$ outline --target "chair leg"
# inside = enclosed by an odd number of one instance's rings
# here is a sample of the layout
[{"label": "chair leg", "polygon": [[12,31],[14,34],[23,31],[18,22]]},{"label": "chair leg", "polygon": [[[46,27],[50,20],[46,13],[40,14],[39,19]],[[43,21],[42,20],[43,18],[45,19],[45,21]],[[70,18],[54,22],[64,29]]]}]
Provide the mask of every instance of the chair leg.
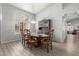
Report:
[{"label": "chair leg", "polygon": [[41,44],[40,48],[42,49],[43,47]]},{"label": "chair leg", "polygon": [[30,48],[32,51],[32,44],[30,44]]},{"label": "chair leg", "polygon": [[24,47],[25,45],[25,39],[24,41]]},{"label": "chair leg", "polygon": [[52,49],[52,43],[51,45],[51,51]]},{"label": "chair leg", "polygon": [[29,49],[29,44],[27,44],[28,46]]},{"label": "chair leg", "polygon": [[47,53],[49,53],[49,46],[47,44],[46,49],[47,47]]},{"label": "chair leg", "polygon": [[22,40],[22,45],[23,43],[23,38]]}]

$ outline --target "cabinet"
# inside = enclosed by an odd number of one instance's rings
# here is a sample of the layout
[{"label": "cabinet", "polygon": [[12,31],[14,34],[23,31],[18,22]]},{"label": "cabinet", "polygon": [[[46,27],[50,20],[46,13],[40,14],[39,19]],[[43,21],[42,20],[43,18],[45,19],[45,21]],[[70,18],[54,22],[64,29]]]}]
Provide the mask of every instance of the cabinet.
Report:
[{"label": "cabinet", "polygon": [[39,30],[39,34],[48,34],[49,29],[51,29],[51,19],[45,19],[40,21],[39,20],[38,26]]}]

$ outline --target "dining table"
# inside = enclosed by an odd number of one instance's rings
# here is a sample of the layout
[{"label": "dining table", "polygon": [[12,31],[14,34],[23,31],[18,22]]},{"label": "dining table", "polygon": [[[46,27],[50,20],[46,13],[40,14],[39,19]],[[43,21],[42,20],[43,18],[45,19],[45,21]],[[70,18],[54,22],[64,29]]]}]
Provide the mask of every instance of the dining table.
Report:
[{"label": "dining table", "polygon": [[36,39],[37,41],[37,46],[35,47],[39,47],[41,44],[41,40],[47,38],[49,36],[45,34],[31,34],[31,37]]}]

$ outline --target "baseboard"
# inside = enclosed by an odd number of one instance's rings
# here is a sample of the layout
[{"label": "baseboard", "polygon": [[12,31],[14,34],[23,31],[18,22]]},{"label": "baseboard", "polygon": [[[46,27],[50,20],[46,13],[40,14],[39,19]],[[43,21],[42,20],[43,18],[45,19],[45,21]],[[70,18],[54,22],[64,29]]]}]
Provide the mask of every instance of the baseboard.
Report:
[{"label": "baseboard", "polygon": [[64,43],[64,41],[61,41],[53,40],[53,42],[60,43]]},{"label": "baseboard", "polygon": [[1,44],[7,43],[20,40],[22,39],[14,39],[12,40],[7,40],[1,41]]}]

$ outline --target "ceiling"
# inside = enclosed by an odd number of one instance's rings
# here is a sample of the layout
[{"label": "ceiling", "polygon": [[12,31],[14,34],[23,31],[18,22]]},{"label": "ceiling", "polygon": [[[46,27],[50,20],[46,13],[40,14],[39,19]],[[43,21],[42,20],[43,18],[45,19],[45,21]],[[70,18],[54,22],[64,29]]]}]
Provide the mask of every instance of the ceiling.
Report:
[{"label": "ceiling", "polygon": [[34,14],[36,14],[43,10],[45,8],[46,8],[52,4],[53,3],[9,3],[12,5],[23,10],[30,12]]},{"label": "ceiling", "polygon": [[62,8],[64,9],[71,4],[73,3],[62,3]]}]

